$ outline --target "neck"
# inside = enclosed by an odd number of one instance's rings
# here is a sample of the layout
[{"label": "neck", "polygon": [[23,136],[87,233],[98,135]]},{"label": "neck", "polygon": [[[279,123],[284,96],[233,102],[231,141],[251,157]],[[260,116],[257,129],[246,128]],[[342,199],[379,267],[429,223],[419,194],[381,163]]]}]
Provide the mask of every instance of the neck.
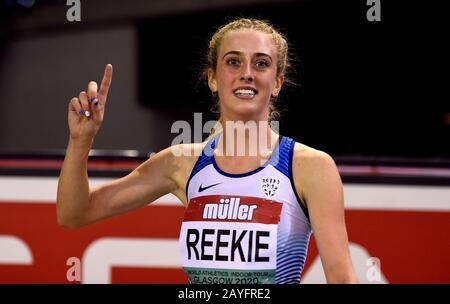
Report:
[{"label": "neck", "polygon": [[217,151],[218,155],[228,157],[240,156],[251,157],[261,157],[265,158],[268,155],[270,155],[279,137],[279,135],[270,128],[267,120],[259,121],[246,121],[248,122],[224,120],[222,135],[218,143],[218,147]]}]

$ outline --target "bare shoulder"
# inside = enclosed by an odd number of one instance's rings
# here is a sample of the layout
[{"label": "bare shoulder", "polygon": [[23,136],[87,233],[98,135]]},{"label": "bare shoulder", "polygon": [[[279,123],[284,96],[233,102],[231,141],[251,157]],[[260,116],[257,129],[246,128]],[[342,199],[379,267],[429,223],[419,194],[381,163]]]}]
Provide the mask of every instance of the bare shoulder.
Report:
[{"label": "bare shoulder", "polygon": [[294,160],[294,169],[299,169],[306,170],[310,173],[319,169],[320,171],[325,170],[333,170],[336,166],[334,161],[332,157],[327,153],[323,151],[313,148],[301,143],[296,143],[294,149],[293,162]]},{"label": "bare shoulder", "polygon": [[170,153],[170,158],[173,163],[177,164],[180,169],[184,168],[187,169],[192,169],[201,153],[206,143],[193,143],[191,144],[182,144],[174,145],[168,148],[167,149],[167,153]]},{"label": "bare shoulder", "polygon": [[320,191],[327,183],[338,184],[340,183],[340,178],[338,170],[334,160],[329,154],[323,151],[313,148],[301,143],[296,143],[294,148],[293,163],[293,176],[295,185],[299,196],[306,202],[308,199],[308,195],[312,192]]},{"label": "bare shoulder", "polygon": [[[169,169],[173,167],[178,170],[190,165],[194,163],[200,154],[204,145],[203,143],[196,143],[192,144],[179,144],[168,147],[151,156],[150,158],[145,161],[142,165],[147,166],[151,166],[151,162],[157,162],[165,166]],[[166,170],[164,171],[170,172],[170,170]]]},{"label": "bare shoulder", "polygon": [[179,189],[183,183],[183,180],[189,175],[196,161],[202,150],[202,143],[195,143],[193,144],[180,144],[171,146],[151,156],[137,168],[137,171],[144,174],[156,174],[162,177],[173,181]]},{"label": "bare shoulder", "polygon": [[173,181],[176,187],[172,192],[175,195],[185,204],[187,203],[186,192],[186,185],[194,166],[206,143],[194,143],[190,144],[182,144],[174,145],[153,156],[158,158],[160,153],[165,160],[164,162],[165,166],[163,170],[168,173],[168,177]]}]

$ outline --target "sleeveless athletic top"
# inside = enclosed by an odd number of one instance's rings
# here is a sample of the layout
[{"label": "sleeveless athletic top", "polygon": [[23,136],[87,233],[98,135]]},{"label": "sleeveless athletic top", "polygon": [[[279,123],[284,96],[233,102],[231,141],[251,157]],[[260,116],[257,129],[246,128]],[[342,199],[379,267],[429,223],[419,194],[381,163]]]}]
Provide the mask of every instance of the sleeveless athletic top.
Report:
[{"label": "sleeveless athletic top", "polygon": [[311,230],[308,212],[302,203],[296,192],[292,173],[292,163],[295,141],[289,137],[280,136],[269,160],[262,166],[250,172],[241,174],[230,174],[221,170],[216,163],[213,154],[221,133],[208,141],[194,167],[186,186],[188,204],[184,217],[180,233],[180,246],[183,269],[188,276],[190,283],[246,284],[263,283],[300,283],[301,275],[305,263]]}]

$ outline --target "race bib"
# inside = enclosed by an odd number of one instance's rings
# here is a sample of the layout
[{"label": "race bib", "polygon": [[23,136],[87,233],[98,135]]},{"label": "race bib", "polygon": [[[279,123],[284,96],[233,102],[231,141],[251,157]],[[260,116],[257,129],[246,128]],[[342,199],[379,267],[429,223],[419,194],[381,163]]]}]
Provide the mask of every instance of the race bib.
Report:
[{"label": "race bib", "polygon": [[226,284],[240,284],[275,283],[275,279],[277,244],[277,231],[281,213],[282,203],[257,197],[233,196],[214,195],[212,196],[204,196],[191,199],[185,213],[180,233],[180,245],[183,269],[189,277],[191,283]]}]

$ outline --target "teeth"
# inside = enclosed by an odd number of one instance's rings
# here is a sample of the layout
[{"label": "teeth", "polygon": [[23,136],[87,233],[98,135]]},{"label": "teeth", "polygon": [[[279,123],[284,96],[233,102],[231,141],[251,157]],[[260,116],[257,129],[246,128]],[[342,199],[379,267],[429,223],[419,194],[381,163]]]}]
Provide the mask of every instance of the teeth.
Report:
[{"label": "teeth", "polygon": [[239,89],[235,91],[235,94],[244,95],[255,95],[255,91],[254,91],[250,89]]}]

